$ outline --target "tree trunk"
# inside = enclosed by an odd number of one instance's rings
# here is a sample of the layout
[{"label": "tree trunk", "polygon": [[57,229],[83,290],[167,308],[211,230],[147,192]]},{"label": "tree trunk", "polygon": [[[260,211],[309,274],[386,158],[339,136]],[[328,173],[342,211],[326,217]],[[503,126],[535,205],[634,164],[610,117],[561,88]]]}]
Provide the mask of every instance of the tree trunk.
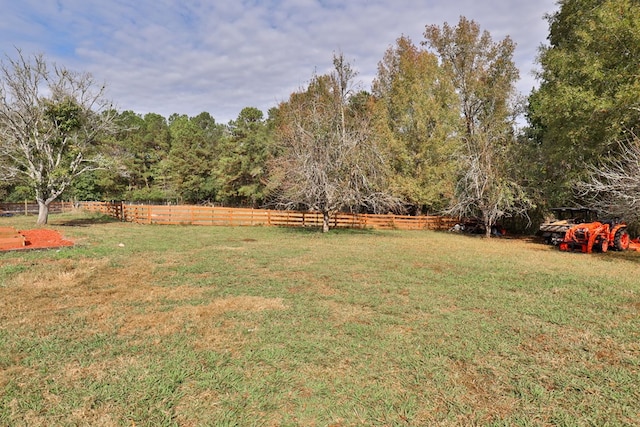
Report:
[{"label": "tree trunk", "polygon": [[324,212],[323,213],[323,233],[325,233],[329,231],[329,228],[330,216],[328,211]]},{"label": "tree trunk", "polygon": [[38,218],[36,224],[39,225],[44,225],[48,223],[49,204],[44,201],[40,200],[38,200]]},{"label": "tree trunk", "polygon": [[491,232],[493,224],[491,222],[489,218],[489,215],[484,214],[483,216],[483,220],[485,229],[485,238],[490,238],[491,236]]}]

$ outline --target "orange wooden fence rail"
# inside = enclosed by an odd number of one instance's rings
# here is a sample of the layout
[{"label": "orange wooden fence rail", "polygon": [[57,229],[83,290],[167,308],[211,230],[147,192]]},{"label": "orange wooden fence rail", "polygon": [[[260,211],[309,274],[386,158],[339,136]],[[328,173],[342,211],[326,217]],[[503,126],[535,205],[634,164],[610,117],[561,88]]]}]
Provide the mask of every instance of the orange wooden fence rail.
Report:
[{"label": "orange wooden fence rail", "polygon": [[[86,211],[97,212],[117,218],[124,221],[146,224],[169,224],[236,226],[277,226],[322,227],[322,214],[318,212],[286,211],[278,210],[235,208],[195,206],[191,205],[139,205],[120,203],[98,202],[77,202],[78,207]],[[448,230],[459,221],[453,218],[437,216],[382,215],[337,213],[330,216],[330,224],[331,228],[362,228],[385,229],[429,230]]]}]

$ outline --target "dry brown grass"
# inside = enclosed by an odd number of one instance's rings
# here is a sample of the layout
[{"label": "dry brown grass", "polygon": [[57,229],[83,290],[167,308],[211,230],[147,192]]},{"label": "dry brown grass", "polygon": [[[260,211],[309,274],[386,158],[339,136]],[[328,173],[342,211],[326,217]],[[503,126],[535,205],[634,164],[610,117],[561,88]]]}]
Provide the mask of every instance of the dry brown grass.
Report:
[{"label": "dry brown grass", "polygon": [[[173,287],[156,285],[157,280],[152,273],[155,266],[142,257],[128,260],[126,266],[112,267],[106,259],[81,258],[75,259],[48,260],[21,275],[9,286],[0,289],[0,321],[9,328],[31,326],[39,333],[45,333],[47,328],[62,321],[83,322],[87,324],[85,333],[117,330],[117,334],[128,335],[165,336],[177,333],[187,325],[195,325],[201,338],[198,342],[201,347],[220,347],[229,337],[211,325],[226,312],[241,311],[282,310],[286,308],[281,298],[271,299],[255,296],[233,296],[211,300],[204,304],[189,305],[189,301],[200,299],[206,289],[186,285]],[[70,319],[68,312],[74,313]]]}]

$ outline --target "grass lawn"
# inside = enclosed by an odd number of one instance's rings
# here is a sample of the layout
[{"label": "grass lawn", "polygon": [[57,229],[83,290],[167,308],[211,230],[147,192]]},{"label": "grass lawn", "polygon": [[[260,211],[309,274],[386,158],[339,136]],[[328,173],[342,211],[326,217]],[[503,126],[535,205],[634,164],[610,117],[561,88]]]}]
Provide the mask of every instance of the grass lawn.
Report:
[{"label": "grass lawn", "polygon": [[[567,426],[640,425],[640,252],[594,254],[562,253],[553,248],[524,240],[484,239],[443,233],[412,231],[334,231],[324,235],[315,230],[250,227],[147,226],[116,222],[81,214],[51,215],[49,226],[77,242],[75,247],[56,250],[0,253],[0,426],[441,426],[474,425]],[[0,218],[0,226],[34,228],[35,217]]]}]

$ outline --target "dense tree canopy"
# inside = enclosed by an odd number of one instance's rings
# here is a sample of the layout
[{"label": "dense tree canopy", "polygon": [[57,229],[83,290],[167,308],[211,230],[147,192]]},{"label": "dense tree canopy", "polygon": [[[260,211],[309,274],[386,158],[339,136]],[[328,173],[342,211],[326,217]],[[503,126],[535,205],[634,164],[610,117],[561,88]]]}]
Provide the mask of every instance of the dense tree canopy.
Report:
[{"label": "dense tree canopy", "polygon": [[125,183],[125,198],[132,200],[144,200],[155,199],[151,195],[154,187],[163,184],[162,162],[168,155],[170,147],[170,135],[167,120],[158,114],[150,113],[143,116],[138,115],[131,111],[125,111],[117,118],[121,130],[112,147],[114,151],[114,158],[118,160],[117,171],[119,175],[113,177],[115,182]]},{"label": "dense tree canopy", "polygon": [[229,124],[229,130],[230,136],[224,141],[218,168],[218,175],[220,183],[220,198],[229,204],[258,207],[263,204],[267,195],[266,191],[267,177],[267,164],[271,156],[272,137],[268,123],[264,119],[263,112],[254,107],[246,107],[240,113],[237,119]]},{"label": "dense tree canopy", "polygon": [[445,71],[452,81],[459,99],[456,108],[463,121],[457,134],[461,140],[461,147],[457,156],[459,176],[454,197],[449,212],[462,216],[480,216],[485,227],[487,236],[500,218],[514,214],[527,212],[528,201],[523,189],[515,179],[509,157],[515,140],[513,131],[515,118],[513,99],[518,72],[512,59],[515,46],[509,37],[495,43],[487,31],[481,31],[479,25],[462,17],[455,28],[445,24],[441,27],[427,26],[425,32],[425,44],[436,52]]},{"label": "dense tree canopy", "polygon": [[544,196],[553,204],[572,202],[574,184],[586,176],[589,166],[618,153],[619,142],[633,133],[637,134],[640,126],[640,79],[638,73],[640,69],[640,3],[633,0],[565,0],[560,3],[560,10],[549,17],[550,28],[549,45],[541,49],[539,60],[541,68],[539,89],[532,94],[529,100],[529,118],[536,143],[540,146],[542,164],[538,172],[541,179],[540,186],[546,190]]},{"label": "dense tree canopy", "polygon": [[219,158],[218,148],[224,133],[224,129],[216,123],[209,113],[201,113],[200,115],[190,118],[185,115],[173,115],[170,119],[171,148],[167,157],[165,167],[165,175],[171,186],[181,200],[188,203],[211,202],[215,201],[220,187],[215,172]]},{"label": "dense tree canopy", "polygon": [[377,98],[376,109],[376,134],[390,151],[391,164],[393,168],[392,185],[395,191],[413,211],[440,211],[446,207],[453,196],[455,164],[453,154],[457,150],[459,141],[456,137],[459,121],[456,96],[452,82],[447,79],[436,55],[418,48],[406,37],[400,37],[395,46],[388,49],[378,67],[378,74],[373,84],[373,95]]}]

